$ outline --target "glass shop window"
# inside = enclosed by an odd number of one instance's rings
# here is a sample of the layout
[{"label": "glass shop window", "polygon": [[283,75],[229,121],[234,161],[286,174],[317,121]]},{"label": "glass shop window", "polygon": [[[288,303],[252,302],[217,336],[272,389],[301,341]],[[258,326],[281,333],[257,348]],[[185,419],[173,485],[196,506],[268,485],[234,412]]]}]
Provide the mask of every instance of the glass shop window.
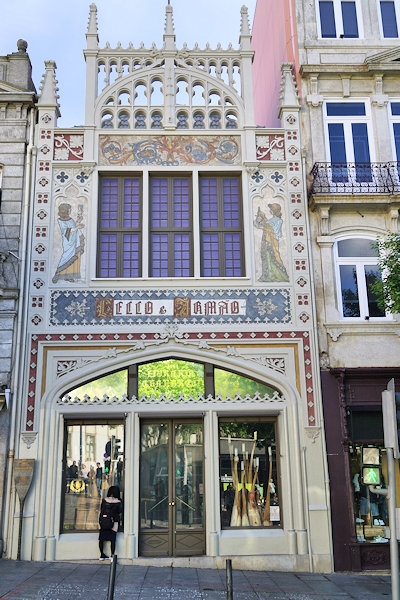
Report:
[{"label": "glass shop window", "polygon": [[242,527],[260,528],[278,526],[282,524],[280,501],[279,473],[277,463],[276,420],[258,419],[225,418],[219,420],[220,452],[220,494],[221,524],[223,529]]},{"label": "glass shop window", "polygon": [[361,543],[388,543],[389,539],[386,536],[389,519],[386,495],[387,489],[387,462],[385,449],[377,445],[362,445],[356,444],[350,448],[351,458],[351,473],[353,489],[353,510],[357,541]]},{"label": "glass shop window", "polygon": [[124,486],[124,423],[120,421],[85,421],[77,422],[67,421],[65,426],[64,439],[64,465],[62,481],[62,499],[61,532],[98,531],[98,517],[101,501],[105,497],[110,486],[115,485],[119,487],[123,500]]}]

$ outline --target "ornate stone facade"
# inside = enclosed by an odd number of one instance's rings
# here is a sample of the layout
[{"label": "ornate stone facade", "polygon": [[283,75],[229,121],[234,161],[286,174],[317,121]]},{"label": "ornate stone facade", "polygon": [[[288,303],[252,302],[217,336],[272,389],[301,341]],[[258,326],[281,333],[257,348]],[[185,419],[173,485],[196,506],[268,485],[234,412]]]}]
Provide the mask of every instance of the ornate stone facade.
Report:
[{"label": "ornate stone facade", "polygon": [[[125,504],[128,517],[118,538],[120,560],[146,556],[138,514],[140,446],[140,424],[159,418],[173,419],[180,415],[201,422],[206,436],[205,477],[198,489],[205,510],[203,554],[216,562],[233,554],[245,568],[259,568],[264,562],[276,568],[331,570],[328,499],[323,486],[326,479],[309,249],[306,188],[303,176],[298,94],[290,65],[282,66],[281,128],[256,128],[253,109],[251,37],[246,7],[241,10],[240,49],[176,48],[171,6],[167,4],[163,48],[99,48],[95,4],[90,9],[86,51],[87,86],[85,126],[69,130],[57,128],[58,102],[54,62],[48,60],[39,99],[36,138],[38,153],[32,202],[32,238],[27,253],[29,267],[24,372],[18,398],[21,414],[17,434],[19,456],[38,459],[38,469],[29,502],[31,512],[51,515],[47,524],[35,517],[24,540],[23,557],[38,560],[68,559],[72,556],[97,557],[97,543],[93,532],[59,530],[60,516],[68,511],[72,500],[61,495],[66,476],[59,467],[72,442],[65,432],[76,423],[124,421]],[[279,437],[278,459],[282,489],[280,524],[272,531],[272,519],[254,535],[251,529],[222,532],[219,491],[228,475],[219,473],[218,420],[230,418],[273,423]],[[81,387],[126,368],[132,381],[141,365],[172,359],[204,365],[205,371],[221,369],[257,383],[261,391],[252,394],[212,393],[151,397],[146,401],[127,391],[92,396]],[[190,202],[178,225],[164,217],[176,204],[163,196],[158,213],[154,180],[188,182]],[[221,196],[216,204],[223,223],[216,234],[205,207],[203,182],[225,180],[241,201],[226,208]],[[171,231],[184,247],[183,258],[170,242],[166,253],[159,239]],[[123,197],[130,205],[114,213],[114,199]],[[221,260],[220,239],[234,241]],[[9,555],[14,556],[17,533],[12,527]],[[64,499],[49,504],[48,497]],[[52,493],[43,497],[43,485]]]}]

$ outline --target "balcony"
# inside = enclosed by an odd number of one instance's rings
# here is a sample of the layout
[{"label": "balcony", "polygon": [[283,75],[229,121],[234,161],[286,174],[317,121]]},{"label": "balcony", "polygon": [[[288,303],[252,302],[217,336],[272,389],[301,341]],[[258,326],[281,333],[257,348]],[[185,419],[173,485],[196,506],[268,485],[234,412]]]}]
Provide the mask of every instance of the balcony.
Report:
[{"label": "balcony", "polygon": [[310,196],[316,195],[337,194],[351,195],[356,194],[396,194],[400,193],[400,162],[387,162],[385,163],[315,163],[311,171],[312,181],[309,191]]}]

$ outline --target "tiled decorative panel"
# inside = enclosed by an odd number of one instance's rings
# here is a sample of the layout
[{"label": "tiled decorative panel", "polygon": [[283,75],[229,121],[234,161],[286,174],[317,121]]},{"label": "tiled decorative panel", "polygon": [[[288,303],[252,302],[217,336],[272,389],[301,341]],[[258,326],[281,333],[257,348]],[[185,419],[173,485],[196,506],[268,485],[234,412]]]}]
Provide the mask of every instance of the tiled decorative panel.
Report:
[{"label": "tiled decorative panel", "polygon": [[264,289],[256,290],[239,290],[188,290],[184,292],[173,290],[101,291],[73,291],[61,290],[51,292],[51,309],[50,322],[51,326],[114,325],[177,323],[191,324],[276,323],[291,323],[290,291],[285,289]]}]

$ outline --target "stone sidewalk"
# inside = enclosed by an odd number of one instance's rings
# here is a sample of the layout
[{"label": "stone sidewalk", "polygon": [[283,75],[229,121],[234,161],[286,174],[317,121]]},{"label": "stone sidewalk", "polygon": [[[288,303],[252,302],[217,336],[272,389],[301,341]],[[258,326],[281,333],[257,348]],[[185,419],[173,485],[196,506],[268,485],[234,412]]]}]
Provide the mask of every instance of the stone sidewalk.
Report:
[{"label": "stone sidewalk", "polygon": [[[389,575],[373,574],[318,574],[250,571],[233,571],[233,600],[378,600],[391,598],[391,583]],[[111,566],[109,561],[83,564],[72,562],[41,563],[0,559],[0,598],[4,600],[107,600]],[[117,564],[114,596],[114,600],[227,600],[226,570],[143,566],[123,566]]]}]

